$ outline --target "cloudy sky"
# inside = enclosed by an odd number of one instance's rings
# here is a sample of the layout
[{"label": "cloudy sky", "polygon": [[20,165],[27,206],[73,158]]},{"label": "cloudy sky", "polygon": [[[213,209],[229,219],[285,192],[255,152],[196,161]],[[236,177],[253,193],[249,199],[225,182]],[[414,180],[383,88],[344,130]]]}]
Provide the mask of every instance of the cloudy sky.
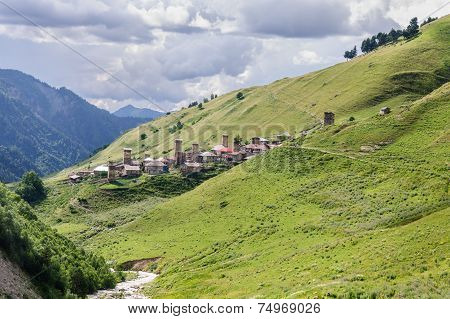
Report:
[{"label": "cloudy sky", "polygon": [[450,13],[450,2],[443,0],[242,0],[8,0],[0,0],[0,68],[14,68],[30,74],[56,87],[65,86],[102,108],[113,110],[130,103],[140,107],[157,108],[146,101],[146,97],[165,110],[187,105],[188,101],[199,99],[212,93],[221,94],[237,88],[268,83],[283,77],[299,75],[343,61],[343,51],[351,48],[369,34],[406,26],[411,17],[417,16],[420,20],[441,7],[433,16],[442,16]]}]

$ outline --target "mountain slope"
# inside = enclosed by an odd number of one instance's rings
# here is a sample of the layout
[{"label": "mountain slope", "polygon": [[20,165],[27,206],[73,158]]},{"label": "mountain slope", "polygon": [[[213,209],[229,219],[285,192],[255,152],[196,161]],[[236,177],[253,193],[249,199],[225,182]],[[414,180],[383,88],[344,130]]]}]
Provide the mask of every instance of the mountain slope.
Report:
[{"label": "mountain slope", "polygon": [[28,170],[34,169],[41,174],[47,174],[73,164],[85,158],[96,149],[110,142],[126,130],[137,125],[139,121],[131,118],[119,119],[105,111],[97,108],[65,88],[56,89],[30,76],[14,70],[0,70],[0,122],[2,129],[0,133],[0,180],[9,181],[15,180]]},{"label": "mountain slope", "polygon": [[135,107],[132,105],[127,105],[112,113],[114,115],[118,117],[124,117],[139,118],[146,119],[150,120],[161,116],[163,113],[149,109],[145,108],[139,108]]},{"label": "mountain slope", "polygon": [[[232,137],[239,134],[245,140],[257,135],[268,137],[286,131],[295,134],[319,124],[323,118],[323,112],[330,111],[336,113],[336,123],[345,122],[350,116],[363,120],[375,113],[383,106],[390,106],[394,111],[404,103],[413,101],[429,93],[446,82],[450,76],[450,49],[447,44],[450,36],[450,16],[446,16],[425,26],[418,38],[386,46],[366,55],[360,56],[350,61],[295,78],[286,78],[264,86],[243,89],[244,99],[236,99],[236,91],[219,97],[203,105],[204,109],[196,107],[184,109],[142,125],[119,138],[106,149],[90,159],[97,165],[109,158],[120,159],[123,147],[132,147],[136,152],[153,154],[155,157],[173,151],[173,140],[178,137],[183,139],[185,149],[193,142],[199,142],[201,148],[208,148],[218,143],[222,133],[227,132]],[[181,122],[184,127],[180,130],[175,129],[177,122]],[[139,138],[144,133],[148,136],[144,141]]]},{"label": "mountain slope", "polygon": [[[450,290],[448,272],[450,256],[449,216],[450,212],[448,157],[450,150],[450,107],[450,46],[450,17],[444,17],[425,26],[417,38],[384,47],[354,60],[297,78],[280,80],[268,85],[242,90],[246,98],[238,100],[235,92],[220,97],[199,108],[184,109],[144,125],[122,136],[91,160],[103,163],[108,157],[119,158],[124,145],[155,154],[171,151],[174,137],[181,136],[186,142],[199,141],[204,148],[217,143],[221,133],[226,131],[232,136],[239,134],[246,139],[255,135],[267,137],[287,130],[296,137],[291,142],[234,168],[204,183],[192,191],[148,208],[122,207],[121,215],[140,215],[133,221],[94,235],[83,242],[86,247],[120,263],[140,259],[151,259],[160,276],[144,293],[159,298],[287,298],[448,298]],[[336,112],[336,124],[324,128],[320,124],[324,110]],[[378,115],[379,109],[388,105],[393,112],[384,116]],[[58,193],[57,178],[46,181]],[[171,129],[179,120],[184,126],[178,130]],[[140,140],[141,132],[147,132],[148,140]],[[299,132],[312,128],[305,137]]]},{"label": "mountain slope", "polygon": [[[426,151],[431,162],[416,166],[405,165],[408,159],[402,157],[404,140],[415,139],[416,151],[430,146],[428,140],[422,140],[419,136],[428,133],[428,123],[435,123],[428,139],[435,140],[450,133],[448,123],[439,122],[441,116],[450,117],[448,105],[450,85],[448,84],[411,106],[408,115],[416,119],[411,122],[409,116],[397,122],[409,126],[397,140],[384,148],[369,155],[357,155],[323,149],[311,149],[301,145],[334,128],[313,134],[305,141],[299,140],[239,166],[203,184],[193,191],[154,207],[133,222],[92,238],[87,242],[91,250],[100,252],[109,259],[123,261],[160,257],[159,266],[162,276],[146,291],[151,297],[166,298],[238,298],[242,297],[273,298],[299,297],[378,298],[424,298],[449,297],[448,275],[447,271],[450,255],[448,175],[433,168],[441,165],[449,151],[449,143],[439,143]],[[390,157],[389,161],[382,155],[388,151]],[[351,129],[347,129],[346,135],[352,136]],[[384,133],[382,128],[378,128],[377,133]]]}]

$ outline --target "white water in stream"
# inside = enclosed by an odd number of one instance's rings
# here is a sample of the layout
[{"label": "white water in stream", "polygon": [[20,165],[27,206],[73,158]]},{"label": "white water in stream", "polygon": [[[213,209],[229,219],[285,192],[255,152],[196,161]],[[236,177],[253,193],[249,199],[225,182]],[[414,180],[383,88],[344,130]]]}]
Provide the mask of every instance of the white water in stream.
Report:
[{"label": "white water in stream", "polygon": [[157,276],[156,274],[142,271],[137,272],[138,277],[135,279],[122,282],[117,284],[115,288],[106,290],[100,290],[96,293],[87,297],[90,299],[143,299],[147,298],[142,294],[138,292],[145,284],[150,282],[154,280]]}]

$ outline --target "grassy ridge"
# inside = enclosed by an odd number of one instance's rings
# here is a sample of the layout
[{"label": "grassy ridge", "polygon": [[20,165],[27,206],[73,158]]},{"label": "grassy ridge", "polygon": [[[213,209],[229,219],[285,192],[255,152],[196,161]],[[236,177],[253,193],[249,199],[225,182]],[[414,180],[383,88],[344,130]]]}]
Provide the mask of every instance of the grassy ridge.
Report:
[{"label": "grassy ridge", "polygon": [[[450,49],[448,45],[450,34],[450,16],[446,16],[425,26],[419,37],[409,41],[403,41],[383,47],[369,54],[358,57],[350,61],[299,77],[282,79],[268,85],[240,90],[246,95],[243,100],[236,99],[237,91],[226,94],[205,104],[203,111],[196,107],[181,110],[143,125],[121,136],[107,148],[90,159],[92,165],[104,163],[109,159],[121,159],[122,147],[132,147],[135,151],[146,152],[156,156],[172,151],[174,138],[179,137],[183,139],[187,148],[193,141],[200,142],[200,147],[208,148],[218,143],[221,133],[227,131],[232,136],[241,135],[245,140],[257,135],[269,136],[285,131],[294,134],[319,124],[324,111],[335,111],[337,122],[344,122],[351,116],[362,121],[373,116],[382,107],[388,105],[395,111],[405,103],[414,101],[438,88],[450,78]],[[172,133],[168,131],[179,121],[183,123],[183,128]],[[144,133],[148,136],[144,141],[139,137]],[[58,177],[65,176],[69,170],[65,170]],[[78,165],[85,167],[88,162]]]}]

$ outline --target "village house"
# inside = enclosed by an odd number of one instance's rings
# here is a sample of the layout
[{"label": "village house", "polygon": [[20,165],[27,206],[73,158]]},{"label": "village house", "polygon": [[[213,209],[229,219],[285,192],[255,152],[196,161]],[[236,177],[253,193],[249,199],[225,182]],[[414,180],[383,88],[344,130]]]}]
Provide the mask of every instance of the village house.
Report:
[{"label": "village house", "polygon": [[270,149],[268,145],[265,143],[261,143],[261,138],[259,137],[253,137],[252,139],[252,143],[244,146],[246,154],[246,156],[250,156],[259,154],[264,152]]},{"label": "village house", "polygon": [[193,162],[186,162],[181,166],[181,170],[183,174],[187,174],[198,173],[202,171],[202,164]]},{"label": "village house", "polygon": [[235,163],[243,161],[243,160],[245,157],[245,152],[240,151],[236,152],[233,152],[228,155],[231,157],[231,161]]},{"label": "village house", "polygon": [[203,152],[198,156],[201,158],[201,162],[204,163],[216,162],[217,160],[217,155],[211,152]]},{"label": "village house", "polygon": [[81,182],[82,178],[82,177],[76,174],[72,174],[70,175],[69,176],[69,181],[72,183],[77,183]]},{"label": "village house", "polygon": [[107,165],[100,165],[93,169],[93,171],[95,176],[106,177],[108,174],[108,170],[109,170]]},{"label": "village house", "polygon": [[222,137],[222,144],[216,145],[211,149],[212,152],[218,156],[223,156],[221,155],[232,153],[233,151],[233,149],[229,147],[229,141],[228,136],[227,134],[223,134]]},{"label": "village house", "polygon": [[124,164],[123,166],[122,177],[133,177],[140,176],[142,172],[140,166],[137,166]]},{"label": "village house", "polygon": [[86,177],[93,175],[93,171],[89,170],[82,170],[76,173],[76,174],[83,178]]},{"label": "village house", "polygon": [[169,172],[168,165],[159,160],[153,160],[151,161],[146,161],[144,164],[144,172],[145,172],[151,175],[157,175]]}]

